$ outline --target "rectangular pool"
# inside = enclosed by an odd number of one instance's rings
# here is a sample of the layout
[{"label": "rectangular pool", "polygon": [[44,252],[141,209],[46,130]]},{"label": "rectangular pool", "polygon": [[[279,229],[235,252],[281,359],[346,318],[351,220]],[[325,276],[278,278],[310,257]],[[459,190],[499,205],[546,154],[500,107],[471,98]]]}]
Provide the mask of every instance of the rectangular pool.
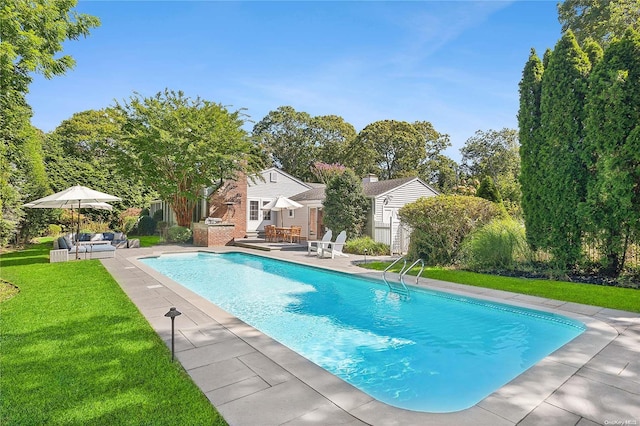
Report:
[{"label": "rectangular pool", "polygon": [[144,263],[219,306],[238,318],[375,398],[392,406],[423,412],[453,412],[472,406],[584,331],[584,324],[559,315],[412,287],[411,299],[405,300],[390,292],[383,282],[243,253],[193,253],[140,259]]}]

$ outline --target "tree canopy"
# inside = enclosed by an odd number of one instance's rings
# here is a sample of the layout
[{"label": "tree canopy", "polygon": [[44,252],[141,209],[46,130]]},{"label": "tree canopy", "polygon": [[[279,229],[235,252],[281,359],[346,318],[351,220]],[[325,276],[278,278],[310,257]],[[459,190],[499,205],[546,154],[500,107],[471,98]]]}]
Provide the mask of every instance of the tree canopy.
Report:
[{"label": "tree canopy", "polygon": [[430,122],[422,121],[411,123],[405,121],[387,120],[382,120],[367,125],[358,135],[349,148],[347,164],[353,168],[357,174],[363,176],[368,173],[375,173],[383,179],[390,179],[407,176],[429,176],[432,172],[431,167],[435,166],[442,151],[450,145],[449,136],[436,131]]},{"label": "tree canopy", "polygon": [[122,139],[112,141],[111,148],[120,159],[121,172],[140,178],[144,184],[158,193],[160,198],[168,202],[175,213],[179,226],[190,226],[193,211],[205,187],[219,187],[225,180],[237,178],[237,172],[254,173],[261,169],[263,165],[258,151],[242,127],[244,123],[242,111],[230,111],[222,105],[199,98],[191,99],[181,91],[175,92],[168,89],[151,97],[143,97],[136,93],[128,102],[116,105],[116,110],[126,117]]},{"label": "tree canopy", "polygon": [[461,150],[462,158],[462,166],[471,177],[481,181],[486,177],[490,177],[497,190],[504,199],[519,205],[520,201],[520,190],[518,181],[520,173],[520,161],[518,135],[517,130],[505,128],[499,131],[494,130],[482,131],[478,130],[473,137],[469,138]]},{"label": "tree canopy", "polygon": [[355,138],[356,132],[352,125],[344,121],[341,117],[333,115],[313,117],[305,112],[300,112],[289,106],[282,106],[271,112],[253,127],[253,134],[267,152],[276,166],[288,173],[302,180],[311,180],[314,176],[311,170],[312,165],[317,162],[345,164],[344,158],[347,145]]},{"label": "tree canopy", "polygon": [[640,32],[640,0],[565,0],[558,3],[559,20],[562,25],[563,33],[572,30],[580,46],[589,39],[593,39],[603,45],[607,45],[616,38],[622,38],[628,27]]},{"label": "tree canopy", "polygon": [[[20,205],[26,200],[44,195],[48,190],[41,150],[42,135],[29,123],[32,113],[25,97],[31,82],[31,73],[39,73],[48,78],[63,74],[74,66],[74,59],[68,55],[57,56],[66,41],[86,37],[91,29],[99,25],[99,18],[73,11],[77,1],[69,0],[53,2],[43,0],[3,2],[0,11],[0,189],[0,245],[6,244],[10,235],[14,235],[25,214]],[[28,211],[26,220],[33,225],[29,230],[37,228],[35,219],[45,213]],[[26,238],[27,227],[22,226],[22,234]]]},{"label": "tree canopy", "polygon": [[55,192],[76,184],[85,185],[97,190],[121,197],[123,201],[116,204],[112,212],[93,210],[87,210],[87,214],[93,218],[108,219],[115,223],[120,212],[130,207],[145,207],[156,195],[141,182],[140,176],[121,173],[118,164],[118,159],[111,156],[109,149],[115,142],[123,138],[122,129],[126,117],[111,108],[101,110],[90,110],[77,113],[60,124],[54,131],[47,135],[45,145],[45,163],[50,179],[50,185]]}]

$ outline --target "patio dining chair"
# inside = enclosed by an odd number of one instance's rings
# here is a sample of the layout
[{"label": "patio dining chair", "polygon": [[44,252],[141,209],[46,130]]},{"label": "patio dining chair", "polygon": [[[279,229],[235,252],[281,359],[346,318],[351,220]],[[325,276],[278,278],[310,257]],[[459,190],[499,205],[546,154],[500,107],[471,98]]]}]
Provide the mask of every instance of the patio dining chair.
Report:
[{"label": "patio dining chair", "polygon": [[265,231],[265,240],[269,242],[270,241],[276,241],[277,237],[276,232],[276,226],[274,225],[267,225],[264,227]]},{"label": "patio dining chair", "polygon": [[301,231],[302,228],[299,226],[291,226],[289,237],[291,243],[297,240],[298,243],[300,243]]}]

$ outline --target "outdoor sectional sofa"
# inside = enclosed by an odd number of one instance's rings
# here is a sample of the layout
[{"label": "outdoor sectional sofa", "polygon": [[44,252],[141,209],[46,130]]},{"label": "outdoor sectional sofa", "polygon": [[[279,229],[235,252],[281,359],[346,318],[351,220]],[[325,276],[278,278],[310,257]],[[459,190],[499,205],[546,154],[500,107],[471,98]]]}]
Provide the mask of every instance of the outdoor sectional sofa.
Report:
[{"label": "outdoor sectional sofa", "polygon": [[106,233],[84,234],[80,234],[76,247],[74,240],[75,234],[70,234],[54,240],[54,249],[50,251],[50,263],[64,261],[75,258],[77,252],[80,259],[94,259],[113,258],[117,248],[130,248],[139,247],[139,240],[135,239],[129,241],[123,233],[104,232]]}]

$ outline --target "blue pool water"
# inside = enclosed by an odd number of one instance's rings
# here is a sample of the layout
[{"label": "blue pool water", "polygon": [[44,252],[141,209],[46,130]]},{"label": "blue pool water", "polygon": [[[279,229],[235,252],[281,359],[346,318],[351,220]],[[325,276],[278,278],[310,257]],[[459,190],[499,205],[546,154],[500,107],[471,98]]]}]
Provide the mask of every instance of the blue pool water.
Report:
[{"label": "blue pool water", "polygon": [[320,366],[377,399],[393,406],[411,410],[429,412],[452,412],[472,406],[584,331],[584,324],[563,316],[434,291],[415,289],[407,301],[389,292],[385,283],[242,253],[194,253],[146,258],[141,261],[193,291]]}]

